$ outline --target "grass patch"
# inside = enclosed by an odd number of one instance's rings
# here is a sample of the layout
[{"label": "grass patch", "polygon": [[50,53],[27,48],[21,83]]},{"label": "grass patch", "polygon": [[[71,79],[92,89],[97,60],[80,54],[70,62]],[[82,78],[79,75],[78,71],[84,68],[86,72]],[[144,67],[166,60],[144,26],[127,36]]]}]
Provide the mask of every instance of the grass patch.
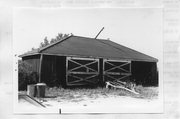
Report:
[{"label": "grass patch", "polygon": [[158,88],[156,87],[147,87],[137,86],[135,90],[139,93],[141,94],[137,95],[136,95],[132,93],[125,90],[120,89],[116,89],[98,88],[93,88],[95,89],[87,88],[82,88],[66,89],[54,87],[55,88],[46,88],[46,95],[47,99],[50,99],[50,97],[56,97],[52,99],[59,101],[58,102],[64,101],[63,100],[67,101],[78,102],[84,100],[86,98],[92,99],[103,98],[113,97],[122,96],[127,96],[135,98],[152,99],[157,98],[158,96]]},{"label": "grass patch", "polygon": [[[78,102],[89,99],[94,100],[98,98],[105,98],[114,97],[125,96],[134,98],[147,99],[156,99],[158,96],[158,87],[150,87],[136,86],[135,91],[141,94],[138,95],[134,94],[128,91],[121,89],[116,89],[98,88],[80,88],[68,89],[53,87],[54,88],[47,87],[46,90],[46,97],[40,100],[46,101],[51,100],[51,101],[64,102]],[[20,91],[20,93],[27,93],[24,91]],[[38,98],[35,99],[39,100]]]},{"label": "grass patch", "polygon": [[146,87],[138,86],[134,89],[141,94],[138,96],[141,98],[150,99],[154,99],[158,98],[158,92],[159,94],[158,89],[158,87]]}]

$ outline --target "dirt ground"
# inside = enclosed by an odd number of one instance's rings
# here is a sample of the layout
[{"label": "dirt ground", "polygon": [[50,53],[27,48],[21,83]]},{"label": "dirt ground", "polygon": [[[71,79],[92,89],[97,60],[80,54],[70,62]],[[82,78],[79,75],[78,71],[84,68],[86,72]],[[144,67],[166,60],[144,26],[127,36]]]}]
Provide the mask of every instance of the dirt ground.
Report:
[{"label": "dirt ground", "polygon": [[[153,113],[157,112],[160,107],[158,97],[158,87],[147,87],[137,86],[135,90],[139,93],[141,94],[137,95],[124,90],[116,89],[97,88],[93,89],[83,89],[85,88],[79,89],[80,88],[72,89],[66,89],[54,87],[55,88],[46,88],[46,97],[44,98],[34,98],[46,106],[46,109],[51,109],[52,113],[54,109],[57,113],[57,109],[61,109],[61,113],[121,113],[119,112],[124,113],[128,112],[135,113],[133,112],[140,113],[142,112],[147,113]],[[23,93],[27,93],[25,92],[20,92]]]}]

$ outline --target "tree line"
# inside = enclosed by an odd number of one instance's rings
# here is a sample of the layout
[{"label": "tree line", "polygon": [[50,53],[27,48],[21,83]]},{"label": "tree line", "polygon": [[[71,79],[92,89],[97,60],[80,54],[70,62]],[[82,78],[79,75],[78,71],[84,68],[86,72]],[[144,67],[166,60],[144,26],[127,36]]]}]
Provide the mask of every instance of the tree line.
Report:
[{"label": "tree line", "polygon": [[[68,34],[58,33],[58,35],[56,37],[49,40],[48,41],[47,35],[42,42],[40,44],[38,48],[42,48],[48,45],[52,44],[61,40],[70,36],[70,35],[74,35],[71,33],[72,34]],[[35,48],[30,49],[33,50],[35,50]]]}]

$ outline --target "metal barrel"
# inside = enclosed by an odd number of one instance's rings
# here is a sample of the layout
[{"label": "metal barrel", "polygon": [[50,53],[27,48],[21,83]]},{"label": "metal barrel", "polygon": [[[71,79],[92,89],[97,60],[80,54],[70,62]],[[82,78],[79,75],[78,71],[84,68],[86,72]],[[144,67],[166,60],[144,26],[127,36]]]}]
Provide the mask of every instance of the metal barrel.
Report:
[{"label": "metal barrel", "polygon": [[35,95],[39,98],[41,98],[45,97],[45,92],[46,84],[44,83],[38,83],[37,85],[36,83],[37,91],[37,95]]}]

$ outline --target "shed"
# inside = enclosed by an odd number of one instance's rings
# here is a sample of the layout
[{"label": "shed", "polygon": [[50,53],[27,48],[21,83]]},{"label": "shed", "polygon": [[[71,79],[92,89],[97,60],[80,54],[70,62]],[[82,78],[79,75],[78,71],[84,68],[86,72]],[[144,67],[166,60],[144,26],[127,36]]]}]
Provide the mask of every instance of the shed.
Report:
[{"label": "shed", "polygon": [[157,64],[158,60],[152,57],[129,48],[121,45],[109,40],[90,38],[78,36],[69,36],[69,37],[40,49],[31,51],[21,55],[23,61],[27,62],[32,65],[33,71],[39,75],[39,82],[43,82],[50,86],[61,86],[65,87],[70,86],[80,86],[78,85],[93,86],[103,85],[108,80],[119,80],[123,81],[128,80],[133,80],[136,84],[140,84],[146,86],[153,86],[158,85],[158,75]]}]

